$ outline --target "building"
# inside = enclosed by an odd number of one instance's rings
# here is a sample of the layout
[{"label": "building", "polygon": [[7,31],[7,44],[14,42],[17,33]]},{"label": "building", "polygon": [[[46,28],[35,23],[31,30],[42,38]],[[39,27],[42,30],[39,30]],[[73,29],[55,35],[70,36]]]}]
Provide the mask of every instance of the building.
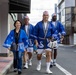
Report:
[{"label": "building", "polygon": [[70,45],[76,44],[75,37],[76,39],[76,0],[58,0],[58,9],[59,19],[62,23],[64,26],[66,30],[66,34],[67,33],[65,37],[64,43],[67,44],[72,44]]},{"label": "building", "polygon": [[7,51],[6,49],[2,47],[4,41],[7,35],[10,31],[12,28],[13,30],[13,24],[15,20],[20,19],[21,21],[22,17],[22,12],[23,14],[30,13],[30,4],[31,0],[0,0],[0,56],[7,56],[9,52],[8,53],[8,49]]}]

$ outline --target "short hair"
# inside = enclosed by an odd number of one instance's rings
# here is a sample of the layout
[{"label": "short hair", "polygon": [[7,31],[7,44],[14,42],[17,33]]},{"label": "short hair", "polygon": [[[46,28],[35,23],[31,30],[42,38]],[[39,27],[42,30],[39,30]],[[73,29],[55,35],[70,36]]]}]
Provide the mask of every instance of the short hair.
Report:
[{"label": "short hair", "polygon": [[24,15],[24,19],[28,19],[30,18],[26,15],[25,17]]},{"label": "short hair", "polygon": [[43,14],[44,15],[49,15],[48,11],[44,11]]},{"label": "short hair", "polygon": [[22,27],[22,22],[20,20],[16,20],[14,23],[14,27],[17,27],[15,26],[17,21],[20,22],[20,23]]}]

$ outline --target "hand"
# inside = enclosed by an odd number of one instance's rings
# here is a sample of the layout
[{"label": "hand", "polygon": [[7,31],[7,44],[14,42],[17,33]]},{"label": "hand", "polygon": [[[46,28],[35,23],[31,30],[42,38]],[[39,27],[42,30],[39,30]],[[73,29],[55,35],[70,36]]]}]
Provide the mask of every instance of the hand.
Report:
[{"label": "hand", "polygon": [[60,43],[62,43],[63,39],[62,37],[60,40]]},{"label": "hand", "polygon": [[11,48],[8,48],[8,50],[11,50]]},{"label": "hand", "polygon": [[61,36],[61,39],[64,39],[64,36]]},{"label": "hand", "polygon": [[53,42],[54,38],[55,37],[52,37],[51,42]]},{"label": "hand", "polygon": [[36,39],[35,42],[36,47],[38,47],[38,41]]},{"label": "hand", "polygon": [[61,36],[60,42],[62,43],[62,42],[64,38],[64,36]]}]

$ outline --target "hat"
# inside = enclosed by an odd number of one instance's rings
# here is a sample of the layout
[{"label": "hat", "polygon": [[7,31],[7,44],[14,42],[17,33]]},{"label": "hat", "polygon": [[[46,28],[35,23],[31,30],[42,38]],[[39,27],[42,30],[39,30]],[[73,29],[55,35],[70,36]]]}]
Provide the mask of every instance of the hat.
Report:
[{"label": "hat", "polygon": [[54,14],[53,12],[52,17],[57,16],[55,12]]}]

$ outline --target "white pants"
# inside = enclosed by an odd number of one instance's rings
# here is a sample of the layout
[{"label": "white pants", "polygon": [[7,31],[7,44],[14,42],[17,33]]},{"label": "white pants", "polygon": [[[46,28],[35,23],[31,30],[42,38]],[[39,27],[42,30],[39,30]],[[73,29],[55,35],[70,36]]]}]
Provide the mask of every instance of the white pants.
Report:
[{"label": "white pants", "polygon": [[47,51],[51,51],[53,50],[49,48],[47,49],[39,49],[37,50],[37,54],[41,54],[46,52]]},{"label": "white pants", "polygon": [[33,53],[33,47],[28,47],[27,50],[27,52],[29,52]]}]

